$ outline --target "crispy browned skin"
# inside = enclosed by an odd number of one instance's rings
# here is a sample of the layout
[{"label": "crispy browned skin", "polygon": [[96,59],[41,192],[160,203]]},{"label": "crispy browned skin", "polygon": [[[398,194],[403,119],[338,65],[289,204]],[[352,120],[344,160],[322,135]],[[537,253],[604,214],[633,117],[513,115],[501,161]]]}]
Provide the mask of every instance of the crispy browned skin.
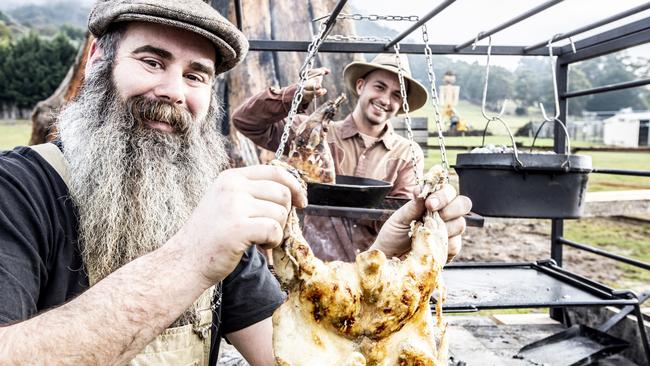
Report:
[{"label": "crispy browned skin", "polygon": [[335,101],[328,101],[311,114],[308,119],[301,123],[296,132],[295,137],[291,144],[288,159],[288,163],[301,171],[304,179],[309,182],[331,183],[335,183],[335,168],[333,158],[326,140],[326,136],[330,122],[341,104],[346,99],[345,95],[341,95]]},{"label": "crispy browned skin", "polygon": [[[445,224],[436,213],[427,213],[421,222],[414,222],[412,226],[412,250],[405,259],[388,258],[379,250],[371,250],[358,254],[355,263],[333,262],[326,263],[315,257],[301,233],[296,212],[292,209],[285,231],[285,242],[273,251],[276,274],[289,293],[287,301],[273,314],[273,343],[277,364],[290,366],[347,365],[447,365],[447,356],[444,329],[440,315],[436,326],[429,305],[429,299],[435,289],[440,286],[439,276],[447,257],[447,234]],[[439,186],[441,178],[434,174],[430,178],[434,180],[433,186]]]}]

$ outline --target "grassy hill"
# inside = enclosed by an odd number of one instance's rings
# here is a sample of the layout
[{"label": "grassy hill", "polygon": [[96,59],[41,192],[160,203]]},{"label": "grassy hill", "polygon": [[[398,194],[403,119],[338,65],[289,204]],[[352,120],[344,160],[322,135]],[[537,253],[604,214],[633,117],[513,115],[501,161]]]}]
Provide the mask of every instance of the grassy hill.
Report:
[{"label": "grassy hill", "polygon": [[[5,16],[9,21],[4,22],[12,28],[12,38],[16,39],[21,35],[27,33],[28,29],[32,29],[44,36],[52,36],[59,32],[64,25],[67,29],[63,30],[67,33],[83,33],[87,23],[88,16],[90,9],[88,5],[80,4],[74,1],[61,1],[57,2],[49,2],[42,5],[31,4],[24,5],[5,11]],[[76,38],[73,34],[67,34],[72,38]]]},{"label": "grassy hill", "polygon": [[[467,121],[472,129],[482,131],[485,127],[487,122],[482,114],[480,105],[477,105],[465,100],[461,100],[456,108],[461,118]],[[519,116],[512,114],[507,114],[502,117],[503,121],[507,123],[512,132],[515,133],[517,129],[521,127],[530,121],[543,121],[541,112],[532,110],[530,115],[524,116]],[[429,104],[410,114],[415,117],[429,117],[429,130],[435,130],[434,110],[432,105],[428,103]],[[493,122],[489,127],[489,131],[496,135],[507,135],[506,129],[501,124]],[[497,112],[489,111],[485,111],[489,117],[497,114]]]}]

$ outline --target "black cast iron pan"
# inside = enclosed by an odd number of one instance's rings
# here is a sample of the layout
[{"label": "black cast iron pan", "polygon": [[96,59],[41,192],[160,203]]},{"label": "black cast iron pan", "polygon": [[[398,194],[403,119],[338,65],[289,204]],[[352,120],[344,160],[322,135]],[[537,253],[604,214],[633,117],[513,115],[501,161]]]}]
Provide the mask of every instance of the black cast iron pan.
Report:
[{"label": "black cast iron pan", "polygon": [[381,203],[386,195],[392,188],[392,184],[388,182],[369,178],[341,175],[336,175],[336,184],[314,183],[308,183],[307,187],[309,204],[314,205],[355,207],[375,207]]}]

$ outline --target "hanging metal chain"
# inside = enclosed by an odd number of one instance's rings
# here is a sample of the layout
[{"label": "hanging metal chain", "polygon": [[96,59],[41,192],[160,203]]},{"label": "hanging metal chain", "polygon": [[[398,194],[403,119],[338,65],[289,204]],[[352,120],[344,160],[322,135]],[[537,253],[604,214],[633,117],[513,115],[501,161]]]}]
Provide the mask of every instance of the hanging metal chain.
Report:
[{"label": "hanging metal chain", "polygon": [[384,37],[364,36],[359,36],[351,35],[353,36],[339,35],[330,35],[325,39],[335,41],[346,41],[369,42],[389,42],[392,40],[388,37]]},{"label": "hanging metal chain", "polygon": [[433,69],[432,54],[431,48],[429,46],[428,34],[426,25],[422,25],[422,32],[423,42],[425,46],[424,53],[426,58],[428,75],[430,84],[432,102],[435,115],[436,126],[438,134],[438,142],[441,154],[442,165],[445,172],[449,172],[449,165],[443,135],[442,118],[439,107],[440,103],[436,87],[436,77]]},{"label": "hanging metal chain", "polygon": [[406,88],[405,83],[400,57],[399,48],[399,44],[395,44],[394,47],[398,71],[398,76],[400,87],[400,91],[402,99],[402,108],[405,114],[405,124],[407,128],[407,135],[410,143],[411,153],[411,162],[415,173],[417,185],[420,185],[421,180],[420,173],[417,167],[415,157],[416,156],[415,145],[413,134],[411,126],[411,121],[409,113],[410,109],[407,98]]},{"label": "hanging metal chain", "polygon": [[[378,21],[382,20],[389,21],[406,21],[415,22],[419,21],[419,16],[415,15],[406,16],[394,15],[364,15],[356,13],[352,14],[340,13],[338,14],[337,19],[361,20]],[[312,20],[314,21],[318,21],[323,19],[329,17],[329,14],[322,17]]]},{"label": "hanging metal chain", "polygon": [[297,89],[293,97],[291,107],[278,148],[275,153],[275,158],[279,160],[284,152],[285,146],[289,136],[293,120],[302,101],[303,97],[304,84],[308,78],[310,71],[313,67],[315,56],[324,38],[324,35],[327,29],[326,22],[322,22],[318,34],[313,39],[308,48],[308,55],[299,71],[300,80],[298,84]]},{"label": "hanging metal chain", "polygon": [[[354,14],[350,14],[340,13],[337,17],[337,19],[344,19],[357,21],[361,20],[378,21],[382,20],[389,21],[404,21],[415,22],[419,21],[419,16],[415,15],[408,16],[390,15],[364,15],[356,13]],[[345,41],[368,42],[389,42],[393,39],[389,37],[382,37],[349,35],[330,35],[325,39],[335,41]],[[318,20],[324,18],[324,17],[316,19]]]}]

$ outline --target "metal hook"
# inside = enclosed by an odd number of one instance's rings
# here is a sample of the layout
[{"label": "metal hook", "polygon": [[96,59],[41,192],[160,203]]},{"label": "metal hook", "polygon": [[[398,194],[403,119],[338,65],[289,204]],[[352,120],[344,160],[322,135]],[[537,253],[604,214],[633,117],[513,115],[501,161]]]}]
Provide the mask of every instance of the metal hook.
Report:
[{"label": "metal hook", "polygon": [[551,122],[558,119],[560,112],[559,101],[559,97],[556,76],[555,64],[553,60],[553,54],[552,45],[554,38],[559,35],[556,34],[548,40],[548,45],[549,53],[552,75],[552,80],[554,93],[555,113],[554,117],[549,117],[546,113],[545,109],[542,102],[539,102],[539,104],[544,120],[548,122]]},{"label": "metal hook", "polygon": [[[329,13],[327,14],[322,16],[311,20],[313,21],[311,22],[315,22],[320,21],[329,17],[330,17],[331,13]],[[347,16],[348,14],[343,13],[339,13],[340,16]]]},{"label": "metal hook", "polygon": [[479,32],[475,38],[475,39],[472,45],[472,50],[475,50],[476,47],[480,37],[483,33],[482,31],[480,32]]},{"label": "metal hook", "polygon": [[[491,36],[488,36],[488,43],[487,54],[486,67],[485,80],[482,99],[481,111],[484,117],[488,120],[499,118],[504,114],[506,106],[508,100],[504,99],[500,112],[496,115],[491,117],[488,116],[485,109],[489,75],[490,62],[491,48]],[[477,35],[476,39],[477,41],[482,32]]]},{"label": "metal hook", "polygon": [[568,37],[568,39],[572,48],[572,50],[574,54],[576,53],[576,49],[574,41],[573,42],[572,37]]}]

